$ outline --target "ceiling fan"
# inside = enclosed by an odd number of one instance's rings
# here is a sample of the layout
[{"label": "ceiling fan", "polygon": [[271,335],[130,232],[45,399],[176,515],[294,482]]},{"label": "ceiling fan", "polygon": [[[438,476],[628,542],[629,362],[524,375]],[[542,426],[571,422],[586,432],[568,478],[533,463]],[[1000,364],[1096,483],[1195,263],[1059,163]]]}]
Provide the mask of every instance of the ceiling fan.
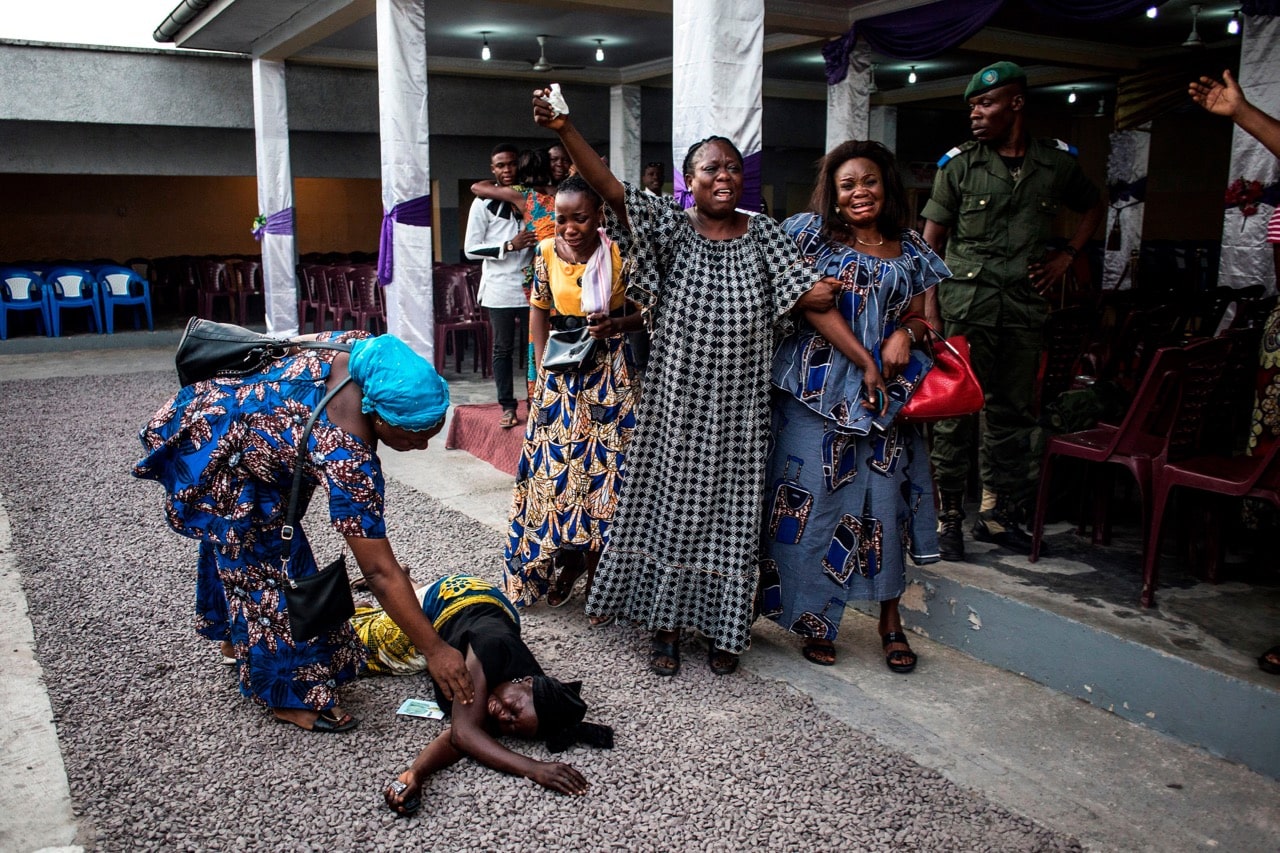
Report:
[{"label": "ceiling fan", "polygon": [[565,65],[551,64],[547,59],[545,53],[545,44],[548,36],[539,34],[536,38],[540,49],[540,54],[537,60],[531,63],[531,67],[533,71],[542,72],[547,72],[555,70],[580,70],[585,66],[579,65]]}]

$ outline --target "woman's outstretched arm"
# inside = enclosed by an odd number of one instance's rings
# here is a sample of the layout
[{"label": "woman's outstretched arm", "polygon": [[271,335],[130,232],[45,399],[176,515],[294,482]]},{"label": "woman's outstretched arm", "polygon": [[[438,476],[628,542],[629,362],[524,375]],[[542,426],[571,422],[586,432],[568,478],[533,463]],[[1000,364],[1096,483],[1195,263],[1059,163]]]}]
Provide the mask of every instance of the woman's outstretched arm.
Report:
[{"label": "woman's outstretched arm", "polygon": [[567,115],[556,115],[544,97],[549,90],[537,89],[533,92],[534,122],[557,133],[578,172],[614,211],[620,220],[625,224],[626,220],[623,185],[613,174],[577,129]]}]

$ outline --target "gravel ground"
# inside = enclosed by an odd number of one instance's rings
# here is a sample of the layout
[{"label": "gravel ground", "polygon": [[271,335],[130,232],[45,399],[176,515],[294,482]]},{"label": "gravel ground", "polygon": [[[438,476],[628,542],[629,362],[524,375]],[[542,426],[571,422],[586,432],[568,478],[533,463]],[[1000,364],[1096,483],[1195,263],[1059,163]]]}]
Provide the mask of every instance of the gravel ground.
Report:
[{"label": "gravel ground", "polygon": [[[877,850],[1080,850],[1078,843],[990,803],[818,711],[807,696],[747,673],[721,679],[708,673],[701,644],[685,642],[685,667],[678,679],[658,679],[645,669],[643,635],[629,627],[588,630],[580,608],[532,609],[524,620],[527,640],[549,673],[583,679],[592,719],[615,726],[616,750],[576,748],[565,755],[592,783],[585,798],[566,798],[467,761],[429,782],[418,818],[399,819],[381,805],[381,789],[441,727],[439,722],[398,719],[393,711],[406,696],[430,696],[426,678],[365,678],[346,688],[342,705],[363,721],[353,734],[313,735],[277,722],[236,692],[232,671],[217,664],[216,650],[193,632],[194,545],[163,526],[159,485],[130,478],[129,468],[140,452],[135,432],[173,389],[171,372],[0,383],[0,495],[8,512],[84,845],[99,850],[367,850],[418,847],[443,850],[555,849],[674,850],[814,849]],[[499,546],[490,530],[393,481],[388,490],[389,527],[396,552],[420,580],[462,569],[497,579]],[[322,532],[325,506],[316,500],[309,528],[319,557],[337,552],[337,536]],[[521,743],[517,748],[544,758],[542,747]]]}]

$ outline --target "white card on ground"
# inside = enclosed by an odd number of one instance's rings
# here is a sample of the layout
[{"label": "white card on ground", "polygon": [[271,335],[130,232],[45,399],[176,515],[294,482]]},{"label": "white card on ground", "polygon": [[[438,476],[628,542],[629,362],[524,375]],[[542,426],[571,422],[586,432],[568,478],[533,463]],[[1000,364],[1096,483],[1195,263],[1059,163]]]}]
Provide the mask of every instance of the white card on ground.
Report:
[{"label": "white card on ground", "polygon": [[434,701],[409,698],[402,703],[396,713],[400,715],[430,719],[443,719],[445,714],[438,704]]}]

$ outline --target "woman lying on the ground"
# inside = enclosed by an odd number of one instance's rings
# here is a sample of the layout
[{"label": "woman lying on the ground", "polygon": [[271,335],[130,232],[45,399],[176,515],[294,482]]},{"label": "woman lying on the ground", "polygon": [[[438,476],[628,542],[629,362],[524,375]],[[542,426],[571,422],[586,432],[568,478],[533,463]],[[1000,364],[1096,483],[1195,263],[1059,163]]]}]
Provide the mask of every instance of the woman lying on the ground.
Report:
[{"label": "woman lying on the ground", "polygon": [[[564,683],[545,674],[520,636],[519,617],[513,605],[494,584],[473,576],[449,575],[420,591],[423,612],[444,641],[462,653],[473,681],[475,701],[464,706],[451,703],[437,685],[436,696],[453,723],[420,752],[413,765],[388,786],[383,794],[388,806],[401,815],[415,814],[421,804],[421,789],[428,777],[468,756],[493,769],[531,779],[548,788],[565,794],[584,795],[588,784],[582,774],[566,763],[536,760],[507,749],[497,738],[505,735],[545,741],[550,752],[560,752],[577,741],[610,749],[614,742],[611,728],[581,722],[588,708],[580,697],[581,682]],[[370,649],[370,670],[400,674],[426,669],[414,663],[417,653],[382,610],[360,610],[353,621],[358,634]]]}]

